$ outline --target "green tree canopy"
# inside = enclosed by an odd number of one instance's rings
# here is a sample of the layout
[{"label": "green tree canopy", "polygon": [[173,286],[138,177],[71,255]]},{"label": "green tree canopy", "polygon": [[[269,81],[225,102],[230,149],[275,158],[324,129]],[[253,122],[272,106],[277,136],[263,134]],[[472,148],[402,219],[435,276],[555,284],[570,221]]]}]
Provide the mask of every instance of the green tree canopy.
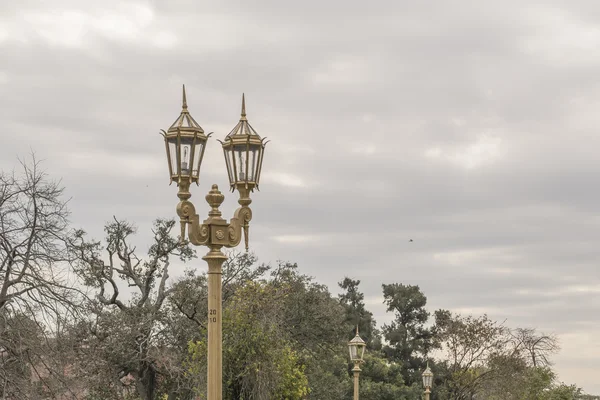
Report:
[{"label": "green tree canopy", "polygon": [[371,312],[367,310],[364,301],[364,294],[359,290],[360,280],[354,280],[345,276],[344,280],[338,283],[339,287],[345,291],[337,297],[345,310],[345,323],[350,326],[347,335],[350,339],[354,334],[357,325],[360,335],[367,344],[368,349],[372,349],[377,350],[381,349],[381,335],[376,327],[376,323]]},{"label": "green tree canopy", "polygon": [[430,314],[426,309],[427,299],[418,286],[393,283],[393,284],[382,284],[384,301],[388,312],[394,313],[394,320],[389,324],[383,326],[384,339],[389,343],[382,349],[388,359],[401,363],[404,380],[409,385],[420,383],[420,373],[424,368],[427,356],[436,345],[435,328],[427,326]]}]

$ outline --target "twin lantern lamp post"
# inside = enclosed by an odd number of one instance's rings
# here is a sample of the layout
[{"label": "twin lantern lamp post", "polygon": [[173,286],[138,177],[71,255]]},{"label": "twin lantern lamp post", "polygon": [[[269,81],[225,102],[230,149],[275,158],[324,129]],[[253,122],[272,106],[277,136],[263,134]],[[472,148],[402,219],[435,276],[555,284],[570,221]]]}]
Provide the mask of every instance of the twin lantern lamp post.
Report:
[{"label": "twin lantern lamp post", "polygon": [[227,258],[220,248],[236,247],[240,242],[243,233],[247,251],[249,223],[252,217],[250,193],[258,188],[264,151],[266,143],[249,124],[246,115],[244,95],[242,99],[241,119],[221,143],[225,158],[230,187],[232,191],[238,190],[240,206],[229,221],[222,218],[219,208],[225,197],[214,184],[205,198],[211,208],[208,214],[208,218],[201,222],[193,204],[189,200],[191,196],[190,189],[191,183],[199,184],[200,169],[208,138],[212,133],[207,134],[188,112],[185,86],[183,86],[183,101],[181,114],[167,131],[161,130],[165,143],[171,183],[176,181],[180,201],[176,208],[181,224],[181,241],[185,241],[187,229],[187,238],[191,244],[207,246],[210,250],[203,258],[208,264],[208,365],[207,382],[208,400],[222,400],[222,264]]},{"label": "twin lantern lamp post", "polygon": [[[246,251],[248,250],[249,226],[252,217],[250,193],[258,189],[266,138],[262,139],[247,121],[244,95],[242,98],[242,108],[239,122],[221,143],[223,149],[231,192],[237,189],[239,196],[238,202],[240,206],[228,222],[222,218],[219,208],[225,197],[214,184],[205,198],[211,208],[206,219],[201,223],[194,206],[189,200],[191,196],[190,189],[191,183],[199,184],[200,169],[207,142],[212,133],[207,134],[188,112],[185,86],[183,86],[183,103],[180,115],[167,131],[161,130],[164,137],[171,183],[175,182],[178,186],[178,196],[180,201],[176,208],[181,224],[181,240],[185,242],[186,234],[190,244],[207,246],[210,250],[203,258],[208,264],[208,365],[207,382],[208,400],[222,400],[222,264],[228,257],[221,251],[222,247],[236,247],[244,234]],[[359,400],[359,380],[366,344],[359,335],[357,326],[356,335],[348,344],[350,359],[354,364],[352,371],[354,376],[354,400]],[[431,371],[428,366],[423,375],[426,400],[428,400],[433,378]]]}]

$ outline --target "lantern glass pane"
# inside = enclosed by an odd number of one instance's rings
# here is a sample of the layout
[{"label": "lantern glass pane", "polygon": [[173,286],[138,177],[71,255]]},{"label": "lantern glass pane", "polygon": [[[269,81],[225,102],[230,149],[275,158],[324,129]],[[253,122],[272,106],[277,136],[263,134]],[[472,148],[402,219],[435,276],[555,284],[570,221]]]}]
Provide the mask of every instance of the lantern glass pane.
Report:
[{"label": "lantern glass pane", "polygon": [[248,175],[249,173],[248,180],[251,181],[255,181],[256,179],[257,168],[258,154],[258,150],[259,150],[258,146],[254,145],[253,144],[250,148],[249,153],[249,168]]},{"label": "lantern glass pane", "polygon": [[231,184],[235,183],[234,174],[233,164],[232,159],[232,151],[224,149],[224,152],[227,169],[229,177],[230,184]]},{"label": "lantern glass pane", "polygon": [[259,182],[261,173],[263,156],[264,156],[264,147],[261,146],[258,152],[257,157],[257,165],[255,175],[255,180],[258,185]]},{"label": "lantern glass pane", "polygon": [[246,165],[247,157],[247,145],[234,145],[234,152],[235,162],[237,169],[237,174],[236,178],[235,178],[237,182],[241,182],[246,181],[247,175]]},{"label": "lantern glass pane", "polygon": [[168,144],[170,163],[170,171],[172,175],[177,175],[178,173],[177,162],[177,138],[173,137],[175,138],[170,138],[167,140]]},{"label": "lantern glass pane", "polygon": [[429,373],[431,372],[427,372],[423,374],[423,383],[424,387],[431,387],[433,382],[433,374]]},{"label": "lantern glass pane", "polygon": [[194,152],[192,174],[193,177],[198,178],[199,176],[199,172],[201,164],[202,150],[204,146],[204,143],[197,141],[194,147]]},{"label": "lantern glass pane", "polygon": [[360,359],[362,360],[364,358],[364,354],[366,346],[361,346],[360,353]]},{"label": "lantern glass pane", "polygon": [[180,150],[181,160],[180,165],[181,163],[181,175],[186,175],[184,176],[190,175],[191,169],[192,168],[191,161],[192,154],[193,148],[193,138],[187,138],[181,137],[181,146]]},{"label": "lantern glass pane", "polygon": [[355,345],[351,345],[349,346],[350,352],[350,356],[351,360],[356,360],[357,358],[357,346]]}]

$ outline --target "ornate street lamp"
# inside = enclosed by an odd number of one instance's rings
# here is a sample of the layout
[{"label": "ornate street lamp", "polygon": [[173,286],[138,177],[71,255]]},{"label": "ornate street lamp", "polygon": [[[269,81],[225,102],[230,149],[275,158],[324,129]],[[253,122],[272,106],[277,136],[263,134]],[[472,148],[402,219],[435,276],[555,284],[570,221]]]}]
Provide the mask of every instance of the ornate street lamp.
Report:
[{"label": "ornate street lamp", "polygon": [[427,367],[423,373],[422,375],[423,383],[425,390],[425,400],[429,400],[430,398],[431,389],[433,382],[433,374],[429,367],[428,363],[427,362]]},{"label": "ornate street lamp", "polygon": [[359,336],[358,327],[357,325],[356,331],[356,335],[348,344],[349,351],[350,355],[350,360],[355,364],[352,370],[354,381],[354,400],[359,400],[359,375],[361,371],[360,364],[364,362],[363,358],[366,346],[366,344],[363,339]]},{"label": "ornate street lamp", "polygon": [[239,122],[222,143],[225,156],[231,189],[239,192],[239,207],[229,222],[222,218],[219,207],[224,200],[224,196],[215,184],[205,198],[212,209],[208,212],[208,218],[201,223],[194,206],[189,200],[191,196],[189,189],[192,182],[199,183],[200,168],[208,137],[200,126],[188,112],[185,87],[183,86],[183,105],[181,114],[167,131],[162,131],[165,141],[171,182],[177,182],[180,202],[177,206],[177,213],[180,218],[182,243],[186,240],[186,227],[188,241],[195,245],[207,246],[209,251],[203,258],[208,264],[208,400],[222,400],[222,264],[227,258],[220,249],[224,247],[234,247],[239,244],[243,232],[247,251],[249,222],[252,218],[250,192],[258,188],[265,143],[247,121],[245,109],[245,98],[242,99],[242,114]]}]

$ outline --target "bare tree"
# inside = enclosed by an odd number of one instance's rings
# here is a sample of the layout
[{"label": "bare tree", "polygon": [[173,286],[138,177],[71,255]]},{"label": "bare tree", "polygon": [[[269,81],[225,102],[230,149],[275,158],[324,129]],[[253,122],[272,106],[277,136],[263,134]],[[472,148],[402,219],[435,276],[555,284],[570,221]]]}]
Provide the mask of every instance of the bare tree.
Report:
[{"label": "bare tree", "polygon": [[447,311],[441,310],[436,312],[436,325],[442,348],[446,356],[446,364],[449,374],[453,378],[446,381],[444,389],[452,400],[470,400],[476,396],[481,386],[504,372],[504,366],[518,359],[511,341],[509,329],[484,315],[480,317],[454,315]]},{"label": "bare tree", "polygon": [[32,155],[31,160],[27,162],[20,161],[20,172],[0,173],[0,386],[3,394],[18,393],[18,398],[27,398],[34,395],[35,387],[45,390],[53,391],[50,381],[59,375],[48,364],[51,360],[49,343],[55,339],[56,328],[78,310],[77,290],[73,289],[68,274],[68,208],[60,182],[52,181],[42,169],[38,160]]},{"label": "bare tree", "polygon": [[[139,396],[144,400],[154,400],[159,378],[167,377],[172,373],[165,368],[169,363],[170,350],[162,345],[169,324],[165,317],[165,301],[174,289],[167,284],[172,257],[185,261],[195,257],[195,252],[187,245],[181,245],[178,239],[170,235],[176,221],[170,220],[158,220],[154,223],[153,240],[146,259],[139,258],[130,237],[137,232],[133,225],[116,219],[105,226],[106,244],[96,241],[87,241],[83,231],[78,231],[71,247],[74,268],[88,286],[97,289],[96,299],[89,305],[95,320],[89,325],[93,343],[84,355],[82,368],[100,379],[95,388],[102,388],[111,384],[118,388],[121,383],[126,387],[127,377],[131,377]],[[121,291],[125,285],[126,289],[125,296]]]},{"label": "bare tree", "polygon": [[63,188],[59,182],[51,181],[41,169],[39,162],[33,157],[30,164],[22,163],[22,175],[0,173],[0,271],[2,279],[0,287],[0,311],[11,301],[16,307],[23,307],[24,301],[48,309],[52,307],[49,303],[65,305],[71,303],[73,290],[65,285],[67,269],[64,262],[68,261],[66,247],[68,231],[68,217],[67,202],[63,198]]},{"label": "bare tree", "polygon": [[516,328],[512,333],[515,342],[515,346],[525,352],[528,359],[533,367],[548,367],[552,365],[550,358],[550,356],[557,353],[560,349],[557,337],[554,335],[541,333],[537,333],[535,329],[529,328]]}]

